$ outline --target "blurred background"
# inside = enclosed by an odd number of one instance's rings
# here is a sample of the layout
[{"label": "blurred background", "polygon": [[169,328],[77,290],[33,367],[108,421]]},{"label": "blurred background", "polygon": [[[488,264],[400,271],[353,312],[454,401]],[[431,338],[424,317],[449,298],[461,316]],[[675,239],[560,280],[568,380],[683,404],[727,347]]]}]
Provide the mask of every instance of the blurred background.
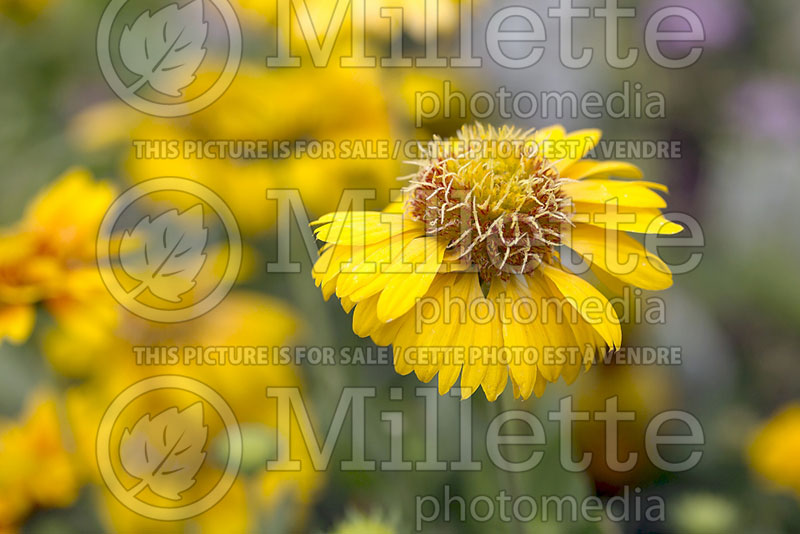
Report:
[{"label": "blurred background", "polygon": [[[620,2],[637,13],[620,24],[620,51],[637,46],[640,58],[631,69],[607,66],[602,21],[577,19],[575,48],[590,47],[596,56],[586,68],[569,69],[558,62],[558,21],[546,15],[557,2],[525,2],[545,20],[548,37],[542,62],[523,70],[504,69],[489,59],[482,37],[488,18],[506,3],[474,0],[475,55],[483,58],[482,68],[340,68],[336,58],[350,54],[348,38],[339,36],[328,67],[312,68],[304,44],[295,48],[305,65],[296,69],[266,68],[266,57],[276,52],[275,0],[233,0],[245,44],[239,72],[223,97],[199,112],[173,119],[150,116],[125,105],[109,88],[98,66],[95,37],[106,3],[99,0],[0,0],[0,224],[0,532],[234,532],[375,534],[414,532],[417,496],[442,496],[444,487],[467,500],[505,490],[532,495],[616,496],[633,487],[665,500],[665,520],[542,521],[541,514],[527,524],[436,520],[423,526],[423,532],[670,533],[800,533],[800,277],[799,215],[800,109],[800,8],[787,0],[649,0]],[[649,179],[670,186],[669,212],[689,214],[701,224],[706,244],[675,253],[703,252],[702,262],[663,293],[667,320],[657,325],[624,325],[624,338],[629,345],[681,347],[680,366],[597,365],[570,387],[558,383],[540,399],[505,402],[538,415],[548,431],[547,454],[535,470],[508,478],[488,467],[478,472],[345,472],[338,461],[349,458],[350,427],[346,423],[329,469],[281,473],[262,468],[278,447],[275,400],[265,397],[265,387],[299,387],[321,436],[327,428],[344,387],[376,387],[379,394],[368,406],[367,458],[388,459],[389,425],[380,421],[379,410],[402,411],[406,460],[421,460],[425,449],[424,400],[416,396],[417,378],[397,376],[391,365],[136,366],[134,346],[373,346],[351,332],[351,319],[336,302],[324,302],[312,279],[297,228],[292,228],[301,274],[267,274],[265,264],[278,256],[275,203],[266,199],[267,188],[298,188],[311,219],[336,209],[343,188],[376,188],[375,207],[381,208],[399,177],[414,172],[402,159],[265,159],[137,158],[132,141],[149,139],[400,140],[447,136],[477,117],[427,113],[420,126],[417,93],[443,94],[445,83],[469,96],[479,91],[609,93],[625,88],[647,103],[654,92],[663,98],[663,113],[616,118],[604,111],[598,119],[578,113],[480,118],[485,122],[539,128],[559,121],[568,129],[601,128],[610,140],[667,140],[679,142],[681,157],[632,159]],[[186,323],[163,325],[129,314],[109,295],[96,270],[95,241],[99,224],[114,198],[135,183],[158,176],[183,176],[204,184],[227,202],[242,232],[245,260],[233,290],[212,312]],[[136,380],[165,373],[189,376],[212,386],[230,404],[243,431],[244,461],[235,485],[213,509],[185,521],[166,522],[147,519],[125,508],[109,493],[98,472],[94,446],[101,417],[113,399]],[[705,434],[702,462],[688,473],[666,474],[646,463],[625,475],[594,465],[585,473],[567,473],[558,465],[558,431],[545,414],[569,393],[583,409],[600,410],[606,398],[618,394],[621,409],[636,411],[640,423],[620,426],[620,439],[629,451],[644,451],[644,421],[665,410],[687,410],[700,420]],[[683,58],[692,47],[702,46],[702,58],[686,69],[664,69],[645,52],[644,29],[650,15],[667,6],[689,7],[704,24],[705,41],[667,43],[664,55]],[[424,0],[376,4],[405,7],[403,33],[390,33],[388,20],[367,16],[366,49],[385,56],[399,41],[410,58],[425,55]],[[460,400],[438,397],[440,455],[457,459]],[[439,46],[446,57],[457,55],[459,2],[439,1]],[[577,449],[603,453],[603,431],[590,424],[577,430]],[[497,410],[479,393],[471,402],[478,437]],[[335,0],[306,0],[313,18],[332,13]],[[211,481],[223,467],[210,451],[206,476]],[[296,458],[307,459],[306,446],[292,436],[290,447]],[[475,458],[487,460],[483,439],[475,439]],[[667,19],[663,29],[686,31],[682,21]],[[402,401],[388,399],[392,387],[403,388]],[[603,1],[579,0],[577,6],[600,7]]]}]

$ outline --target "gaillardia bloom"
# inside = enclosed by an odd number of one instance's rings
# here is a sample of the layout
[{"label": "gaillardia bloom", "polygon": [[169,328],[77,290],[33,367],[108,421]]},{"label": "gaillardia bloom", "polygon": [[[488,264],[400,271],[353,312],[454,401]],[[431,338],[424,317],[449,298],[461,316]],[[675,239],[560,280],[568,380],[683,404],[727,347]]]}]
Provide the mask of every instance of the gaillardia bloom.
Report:
[{"label": "gaillardia bloom", "polygon": [[598,130],[584,130],[567,134],[560,125],[536,131],[478,126],[463,127],[455,139],[435,139],[424,151],[426,157],[404,191],[403,199],[380,212],[350,210],[326,215],[314,222],[316,237],[325,243],[313,274],[326,299],[335,293],[348,313],[353,310],[353,332],[362,337],[370,336],[379,345],[393,344],[395,370],[404,375],[413,371],[426,383],[438,373],[440,394],[449,391],[461,375],[462,397],[467,397],[480,386],[492,402],[505,389],[509,375],[516,397],[542,396],[546,385],[562,376],[568,384],[575,380],[582,368],[588,369],[598,353],[621,347],[621,327],[616,311],[602,293],[578,274],[590,271],[608,287],[634,286],[649,290],[665,289],[673,283],[669,267],[626,232],[645,234],[675,234],[683,229],[660,214],[666,203],[656,191],[667,192],[663,185],[642,181],[640,169],[626,162],[582,160],[601,138]]}]

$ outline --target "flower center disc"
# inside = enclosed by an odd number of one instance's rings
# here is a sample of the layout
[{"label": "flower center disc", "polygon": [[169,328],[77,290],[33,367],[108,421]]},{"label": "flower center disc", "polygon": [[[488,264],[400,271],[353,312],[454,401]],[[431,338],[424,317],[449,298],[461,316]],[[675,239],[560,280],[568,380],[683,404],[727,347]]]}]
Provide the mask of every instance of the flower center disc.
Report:
[{"label": "flower center disc", "polygon": [[554,165],[543,157],[540,148],[533,140],[530,133],[511,128],[496,129],[473,126],[463,128],[456,139],[445,140],[437,139],[428,149],[428,157],[407,188],[406,212],[415,220],[424,222],[428,233],[449,241],[448,249],[454,251],[459,258],[474,265],[484,282],[496,277],[506,279],[512,274],[531,273],[542,261],[551,263],[554,249],[561,244],[561,225],[570,221],[565,212],[570,200],[560,191],[563,181]]}]

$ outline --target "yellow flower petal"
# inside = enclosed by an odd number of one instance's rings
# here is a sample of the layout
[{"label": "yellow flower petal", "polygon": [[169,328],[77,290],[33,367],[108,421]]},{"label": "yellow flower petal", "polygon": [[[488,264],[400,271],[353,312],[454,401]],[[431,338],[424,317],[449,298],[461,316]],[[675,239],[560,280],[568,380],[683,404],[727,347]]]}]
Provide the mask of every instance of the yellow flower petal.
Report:
[{"label": "yellow flower petal", "polygon": [[405,210],[405,206],[403,202],[391,202],[387,207],[382,210],[383,213],[397,213],[402,214]]},{"label": "yellow flower petal", "polygon": [[[493,283],[490,289],[490,296],[496,303],[501,312],[503,341],[504,347],[510,350],[510,359],[507,364],[512,380],[518,387],[523,398],[528,398],[532,392],[536,377],[538,359],[534,362],[526,362],[521,356],[521,351],[531,347],[538,350],[548,344],[543,335],[541,324],[536,321],[532,323],[521,317],[519,301],[526,299],[529,304],[528,309],[535,312],[530,304],[536,305],[531,298],[530,291],[524,278],[520,276],[512,276],[509,281],[497,280]],[[537,356],[542,356],[540,351]]]},{"label": "yellow flower petal", "polygon": [[581,315],[585,320],[595,328],[609,346],[614,347],[620,347],[622,335],[619,320],[614,309],[600,292],[589,283],[575,275],[566,272],[558,268],[543,264],[542,268],[545,274],[553,283],[559,291]]},{"label": "yellow flower petal", "polygon": [[663,198],[647,187],[654,185],[649,182],[625,182],[609,180],[598,180],[592,179],[563,183],[562,191],[575,202],[602,204],[616,199],[620,206],[644,208],[666,208],[666,202]]},{"label": "yellow flower petal", "polygon": [[388,345],[393,343],[397,336],[399,330],[413,312],[409,312],[404,316],[396,320],[389,323],[382,323],[377,316],[377,309],[378,295],[374,295],[357,303],[353,317],[353,330],[355,334],[361,337],[371,337],[376,344],[381,345]]},{"label": "yellow flower petal", "polygon": [[594,356],[598,350],[605,350],[606,343],[599,333],[578,314],[575,309],[565,300],[555,284],[546,276],[539,277],[540,281],[549,287],[549,294],[555,296],[561,308],[560,313],[564,320],[564,325],[569,327],[572,332],[570,351],[564,354],[569,358],[564,364],[561,375],[567,384],[571,384],[578,376],[582,368],[588,368],[594,360]]},{"label": "yellow flower petal", "polygon": [[349,262],[353,254],[354,247],[347,245],[335,245],[324,249],[322,253],[312,268],[312,274],[315,280],[317,286],[325,286],[331,281],[339,275],[343,264]]},{"label": "yellow flower petal", "polygon": [[542,146],[544,142],[550,143],[554,143],[563,139],[566,134],[566,130],[560,125],[554,125],[536,130],[533,134],[533,142],[538,145]]},{"label": "yellow flower petal", "polygon": [[490,402],[494,402],[501,393],[505,390],[508,380],[509,374],[507,366],[498,363],[496,364],[490,365],[484,378],[481,385],[487,398]]},{"label": "yellow flower petal", "polygon": [[356,303],[355,310],[353,317],[353,332],[360,337],[368,337],[380,327],[384,324],[379,321],[377,317],[377,306],[378,294]]},{"label": "yellow flower petal", "polygon": [[335,292],[336,287],[338,280],[338,274],[332,278],[323,283],[321,289],[323,296],[324,300],[328,301]]},{"label": "yellow flower petal", "polygon": [[[412,308],[418,298],[425,295],[438,273],[444,254],[446,243],[434,237],[420,237],[410,242],[405,248],[401,259],[403,266],[402,272],[381,276],[388,276],[386,285],[381,293],[377,308],[378,318],[383,322],[388,322],[402,315]],[[400,265],[393,262],[393,266]]]},{"label": "yellow flower petal", "polygon": [[597,267],[625,283],[649,290],[662,290],[672,286],[672,276],[666,264],[659,258],[645,249],[643,245],[623,232],[610,231],[584,224],[577,224],[569,237],[565,238],[564,244],[581,254],[593,267]]},{"label": "yellow flower petal", "polygon": [[612,200],[607,204],[575,202],[573,206],[574,214],[571,222],[589,224],[603,228],[616,229],[628,232],[662,235],[672,235],[682,232],[684,227],[665,218],[658,209],[649,208],[633,208],[627,207],[622,209]]},{"label": "yellow flower petal", "polygon": [[[443,393],[449,390],[457,377],[463,363],[464,351],[469,348],[464,342],[464,335],[468,330],[472,321],[465,309],[455,306],[446,310],[447,302],[462,302],[468,305],[476,279],[475,275],[453,274],[439,277],[439,281],[425,297],[439,303],[438,313],[422,324],[411,347],[417,349],[432,348],[436,350],[428,355],[420,354],[420,364],[415,366],[415,370],[422,381],[430,380],[439,370],[449,369],[444,378],[440,376],[440,381],[451,381]],[[414,312],[416,317],[427,317],[424,304],[418,304]],[[409,320],[413,327],[417,328],[416,321]],[[440,383],[440,390],[445,386]]]},{"label": "yellow flower petal", "polygon": [[409,312],[408,314],[394,321],[385,324],[381,324],[370,336],[375,344],[383,346],[387,346],[393,343],[404,323],[412,312]]},{"label": "yellow flower petal", "polygon": [[423,224],[403,218],[403,214],[375,212],[335,212],[324,216],[311,224],[317,226],[314,231],[317,239],[330,243],[354,245],[366,245],[379,242],[405,232],[413,232],[421,236],[424,232]]},{"label": "yellow flower petal", "polygon": [[[468,353],[467,359],[464,363],[461,376],[462,399],[466,399],[475,392],[485,379],[490,367],[501,367],[504,373],[508,373],[506,363],[494,360],[501,355],[499,351],[503,346],[503,336],[500,322],[496,314],[488,320],[467,325],[462,342],[467,345]],[[481,305],[489,306],[489,300],[484,296],[476,273],[470,273],[470,279],[472,285],[469,302],[474,304],[476,308]]]},{"label": "yellow flower petal", "polygon": [[7,338],[12,344],[20,344],[26,341],[32,332],[35,320],[35,310],[33,306],[25,304],[19,305],[0,305],[0,342]]},{"label": "yellow flower petal", "polygon": [[346,313],[350,313],[357,303],[355,302],[350,299],[346,297],[344,297],[340,299],[341,306],[345,312]]},{"label": "yellow flower petal", "polygon": [[[417,237],[414,233],[405,233],[369,246],[359,253],[360,258],[351,258],[350,262],[342,264],[341,273],[336,289],[336,293],[338,297],[350,296],[354,301],[359,301],[379,291],[385,286],[386,276],[385,272],[394,259],[400,258],[406,246]],[[362,291],[377,279],[384,283],[373,286],[373,291]]]},{"label": "yellow flower petal", "polygon": [[534,393],[537,398],[541,398],[545,391],[547,383],[546,379],[542,375],[538,375],[534,387]]},{"label": "yellow flower petal", "polygon": [[564,314],[563,302],[560,309],[550,304],[561,296],[557,291],[553,291],[541,272],[538,270],[526,277],[532,295],[538,306],[539,317],[538,321],[541,325],[542,334],[539,336],[547,339],[546,344],[540,351],[540,357],[537,363],[540,374],[550,382],[555,382],[564,370],[566,362],[559,361],[560,357],[564,356],[564,351],[577,345],[570,323],[570,314]]},{"label": "yellow flower petal", "polygon": [[556,152],[562,152],[567,155],[562,155],[559,153],[554,154],[554,158],[547,158],[552,160],[556,160],[555,167],[560,173],[582,159],[590,150],[596,146],[602,135],[602,131],[595,129],[585,129],[572,132],[567,135],[562,142],[558,143]]},{"label": "yellow flower petal", "polygon": [[[441,313],[437,318],[434,314],[430,317],[437,319],[432,323],[423,320],[419,322],[415,319],[427,316],[426,303],[421,301],[414,303],[414,308],[404,316],[394,322],[403,321],[393,342],[394,346],[395,367],[401,375],[414,370],[420,379],[427,378],[423,382],[430,381],[438,369],[438,362],[426,358],[428,353],[423,353],[418,349],[433,346],[437,342],[444,345],[445,341],[441,338],[437,341],[431,332],[436,331],[441,334],[442,330],[448,328]],[[433,302],[440,302],[446,286],[452,291],[458,275],[443,275],[435,278],[426,294]]]},{"label": "yellow flower petal", "polygon": [[632,179],[641,179],[644,173],[636,166],[629,163],[617,161],[604,161],[584,160],[573,163],[561,173],[561,177],[577,180],[590,177],[593,178],[608,178],[612,177]]}]

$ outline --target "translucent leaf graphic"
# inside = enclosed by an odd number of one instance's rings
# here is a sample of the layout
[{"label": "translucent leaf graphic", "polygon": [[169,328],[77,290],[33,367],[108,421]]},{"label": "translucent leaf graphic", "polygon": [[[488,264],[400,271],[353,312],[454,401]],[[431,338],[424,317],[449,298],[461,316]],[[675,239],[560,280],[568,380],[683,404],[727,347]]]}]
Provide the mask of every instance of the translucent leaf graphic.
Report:
[{"label": "translucent leaf graphic", "polygon": [[195,477],[206,457],[204,450],[208,434],[208,427],[204,424],[202,403],[198,402],[181,411],[174,407],[166,410],[151,419],[150,414],[146,414],[136,422],[132,430],[125,428],[120,443],[120,458],[122,466],[129,474],[141,481],[129,491],[131,495],[136,495],[147,487],[158,496],[172,500],[180,500],[180,494],[195,484]]},{"label": "translucent leaf graphic", "polygon": [[208,237],[208,231],[203,225],[203,214],[202,205],[198,204],[180,214],[177,210],[170,210],[152,220],[147,216],[138,222],[133,229],[124,233],[120,243],[120,261],[123,269],[132,277],[140,282],[130,295],[135,296],[148,289],[157,297],[170,302],[180,302],[181,296],[192,289],[196,284],[195,279],[205,263],[206,258],[205,249]]},{"label": "translucent leaf graphic", "polygon": [[141,77],[127,89],[133,94],[147,82],[155,90],[170,96],[177,97],[182,96],[182,90],[195,80],[195,74],[206,54],[205,42],[208,34],[208,24],[203,17],[203,0],[194,0],[179,9],[178,4],[171,4],[153,13],[147,11],[141,14],[131,26],[126,25],[122,32],[119,51],[123,63],[132,72]]}]

